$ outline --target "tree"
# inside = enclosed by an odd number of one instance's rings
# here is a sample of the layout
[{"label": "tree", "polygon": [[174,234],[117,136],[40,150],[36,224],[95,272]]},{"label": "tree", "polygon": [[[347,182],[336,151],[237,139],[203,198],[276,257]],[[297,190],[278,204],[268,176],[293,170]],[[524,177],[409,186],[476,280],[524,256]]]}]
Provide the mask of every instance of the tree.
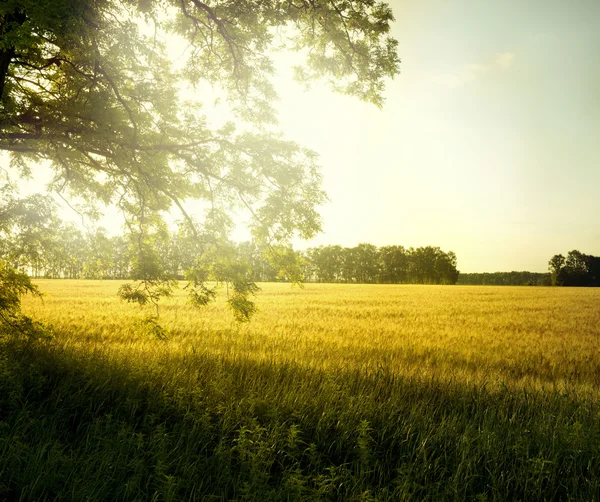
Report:
[{"label": "tree", "polygon": [[56,233],[55,245],[49,250],[47,262],[46,263],[45,276],[55,278],[77,278],[81,276],[84,265],[87,260],[87,243],[79,229],[71,223],[67,224],[61,224]]},{"label": "tree", "polygon": [[49,253],[56,245],[55,235],[59,225],[59,221],[56,216],[54,202],[50,197],[37,194],[21,199],[17,198],[15,189],[10,184],[6,184],[0,188],[0,258],[13,267],[22,271],[31,270],[36,277],[44,267]]},{"label": "tree", "polygon": [[435,268],[436,280],[437,283],[448,284],[456,284],[460,274],[457,268],[457,258],[455,253],[451,251],[445,253],[440,250],[436,260]]},{"label": "tree", "polygon": [[395,245],[385,246],[380,248],[380,257],[382,269],[382,283],[403,283],[407,281],[408,268],[409,258],[403,246]]},{"label": "tree", "polygon": [[549,267],[552,274],[552,284],[562,286],[600,286],[600,257],[584,254],[577,250],[573,250],[568,253],[566,258],[561,255],[554,255],[549,262]]},{"label": "tree", "polygon": [[41,293],[31,282],[30,278],[23,272],[19,272],[7,265],[4,261],[0,260],[0,340],[17,336],[24,336],[30,339],[50,337],[51,333],[49,329],[41,323],[34,321],[29,317],[22,314],[20,299],[24,294],[30,294],[34,296],[40,297]]},{"label": "tree", "polygon": [[550,273],[539,273],[524,271],[512,271],[510,272],[474,273],[460,273],[457,279],[457,284],[484,285],[529,285],[548,286],[552,284],[552,278]]},{"label": "tree", "polygon": [[352,248],[344,248],[340,246],[324,246],[308,249],[305,255],[306,267],[306,274],[309,279],[324,282],[391,283],[455,284],[458,280],[457,257],[452,251],[446,253],[437,247],[411,248],[407,250],[402,246],[394,245],[378,248],[371,244],[362,243]]},{"label": "tree", "polygon": [[436,247],[427,246],[409,250],[411,267],[411,275],[414,282],[425,284],[433,284],[440,281],[436,281],[436,264],[441,251],[440,249]]},{"label": "tree", "polygon": [[248,263],[251,271],[251,277],[253,281],[262,282],[272,282],[276,280],[278,271],[269,262],[260,248],[252,241],[240,243],[237,247],[239,255]]},{"label": "tree", "polygon": [[354,257],[356,281],[360,283],[376,283],[380,278],[379,249],[372,244],[364,243],[360,243],[351,251]]},{"label": "tree", "polygon": [[[305,56],[305,64],[295,69],[296,79],[306,82],[316,78],[327,78],[335,90],[381,106],[385,79],[398,73],[397,42],[388,35],[392,14],[387,4],[373,0],[212,0],[4,0],[0,6],[0,149],[11,153],[11,164],[23,176],[28,176],[39,162],[47,161],[55,172],[51,187],[69,197],[117,205],[123,212],[139,258],[154,260],[149,245],[162,226],[160,213],[178,207],[203,256],[217,256],[215,249],[226,249],[232,211],[240,207],[251,211],[253,237],[264,245],[285,243],[294,235],[309,238],[321,229],[317,207],[325,200],[315,154],[282,137],[276,130],[276,115],[271,103],[277,97],[271,81],[275,68],[270,54],[280,44]],[[211,85],[224,95],[237,120],[216,128],[211,127],[199,101],[186,102],[179,89],[182,81],[194,86]],[[188,44],[185,66],[179,71],[170,64],[164,39],[177,36]],[[160,267],[144,266],[138,261],[136,280],[157,282],[165,280]],[[198,222],[185,209],[188,198],[207,201],[206,217]],[[195,276],[210,278],[216,264],[197,259],[195,265],[206,267]],[[147,283],[129,299],[141,299]]]},{"label": "tree", "polygon": [[600,286],[600,257],[592,256],[587,255],[587,266],[588,281],[587,285],[596,287]]},{"label": "tree", "polygon": [[345,249],[338,245],[331,245],[327,246],[321,246],[309,249],[307,253],[307,259],[311,266],[309,277],[314,275],[314,280],[321,282],[346,282],[343,272],[343,264],[345,260]]},{"label": "tree", "polygon": [[565,263],[565,258],[561,253],[552,257],[549,262],[549,268],[551,272],[552,282],[553,285],[562,285],[562,281],[561,272],[563,267]]},{"label": "tree", "polygon": [[105,233],[105,229],[100,229],[89,233],[87,237],[87,256],[82,271],[82,277],[88,279],[101,279],[111,277],[115,266],[114,255],[114,244],[110,238]]},{"label": "tree", "polygon": [[572,250],[567,255],[564,268],[567,274],[567,283],[564,285],[575,286],[584,286],[586,282],[588,256],[577,250]]}]

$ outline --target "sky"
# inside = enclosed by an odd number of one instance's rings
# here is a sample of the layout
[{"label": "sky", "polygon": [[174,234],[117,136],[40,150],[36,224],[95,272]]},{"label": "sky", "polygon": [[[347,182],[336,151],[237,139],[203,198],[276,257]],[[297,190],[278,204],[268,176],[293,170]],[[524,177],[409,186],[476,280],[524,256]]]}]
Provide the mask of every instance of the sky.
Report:
[{"label": "sky", "polygon": [[[457,254],[459,271],[470,272],[525,270],[544,272],[552,255],[576,249],[588,254],[600,255],[600,108],[600,2],[596,0],[503,0],[391,0],[395,18],[391,33],[399,42],[402,73],[387,85],[383,110],[353,98],[334,94],[325,84],[315,83],[309,92],[292,81],[290,65],[279,55],[276,87],[281,97],[277,105],[281,127],[287,137],[318,152],[329,202],[321,208],[324,231],[311,241],[294,241],[297,248],[331,244],[353,246],[365,241],[376,245],[437,246]],[[249,235],[240,228],[233,237],[243,241]]]},{"label": "sky", "polygon": [[525,270],[545,272],[550,257],[574,249],[600,256],[600,74],[600,3],[595,0],[560,1],[424,0],[397,0],[390,2],[396,19],[391,33],[399,42],[402,73],[386,86],[384,110],[329,92],[324,85],[315,85],[309,93],[282,80],[279,108],[282,128],[289,136],[320,153],[328,204],[322,209],[323,233],[309,243],[297,243],[299,247],[333,243],[351,247],[363,241],[377,245],[436,246],[458,253],[458,268],[464,272]]}]

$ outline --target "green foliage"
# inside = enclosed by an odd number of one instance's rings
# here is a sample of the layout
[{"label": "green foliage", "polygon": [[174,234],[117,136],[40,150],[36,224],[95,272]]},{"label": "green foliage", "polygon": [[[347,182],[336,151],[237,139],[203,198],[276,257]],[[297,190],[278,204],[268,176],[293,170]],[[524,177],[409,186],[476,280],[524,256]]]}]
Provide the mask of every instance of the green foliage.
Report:
[{"label": "green foliage", "polygon": [[[240,257],[235,248],[231,246],[219,246],[206,251],[196,262],[192,268],[186,272],[186,278],[189,282],[185,289],[190,289],[190,298],[193,305],[203,306],[216,299],[216,289],[222,286],[226,287],[227,303],[237,321],[246,323],[258,310],[255,304],[250,300],[250,296],[256,294],[259,290],[258,286],[251,280],[250,275],[251,271],[248,263]],[[210,288],[206,285],[207,281],[214,281],[216,285]]]},{"label": "green foliage", "polygon": [[209,271],[199,266],[187,270],[185,276],[189,284],[185,287],[190,289],[190,301],[193,305],[202,307],[207,305],[212,301],[216,299],[216,289],[207,287],[206,282],[210,279]]},{"label": "green foliage", "polygon": [[[251,318],[258,310],[257,306],[247,297],[250,292],[248,287],[251,283],[244,284],[242,289],[235,289],[229,297],[227,301],[229,307],[232,311],[235,318],[238,322],[248,322]],[[255,286],[257,291],[258,288]]]},{"label": "green foliage", "polygon": [[132,303],[137,303],[141,306],[152,304],[155,308],[158,316],[159,304],[160,299],[171,296],[173,288],[177,286],[177,281],[173,280],[155,280],[147,279],[133,284],[128,283],[119,287],[118,296],[123,300]]},{"label": "green foliage", "polygon": [[138,321],[138,325],[142,332],[150,335],[154,338],[161,340],[165,340],[168,338],[169,334],[168,330],[167,330],[159,324],[157,316],[147,316]]},{"label": "green foliage", "polygon": [[0,338],[4,337],[15,338],[22,337],[32,340],[40,338],[49,338],[51,335],[50,329],[42,323],[34,321],[21,313],[21,297],[26,294],[30,294],[39,298],[43,295],[36,286],[32,284],[28,276],[15,270],[0,259]]},{"label": "green foliage", "polygon": [[281,280],[289,282],[293,284],[300,284],[304,277],[304,268],[306,264],[301,255],[290,246],[271,246],[263,249],[263,257],[271,268],[276,271],[275,280]]}]

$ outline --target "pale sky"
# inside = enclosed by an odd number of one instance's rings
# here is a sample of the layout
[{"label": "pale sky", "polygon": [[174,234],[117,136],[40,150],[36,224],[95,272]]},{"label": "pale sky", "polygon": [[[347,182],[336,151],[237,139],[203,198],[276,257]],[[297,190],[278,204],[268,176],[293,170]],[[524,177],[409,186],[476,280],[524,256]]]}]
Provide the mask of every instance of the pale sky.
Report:
[{"label": "pale sky", "polygon": [[[325,85],[317,84],[308,92],[291,81],[291,72],[282,67],[276,83],[281,99],[278,104],[281,126],[287,137],[320,153],[325,188],[331,201],[322,208],[323,232],[312,241],[294,243],[300,248],[324,244],[354,245],[365,241],[376,245],[437,246],[457,254],[459,271],[470,272],[525,270],[544,272],[551,256],[574,249],[600,256],[600,155],[600,0],[503,0],[391,0],[395,16],[392,35],[398,40],[402,74],[388,84],[383,110],[348,97],[333,94]],[[247,234],[241,230],[234,235],[243,240]]]},{"label": "pale sky", "polygon": [[464,272],[525,270],[545,272],[550,256],[574,249],[600,256],[600,94],[600,1],[527,0],[397,0],[390,2],[396,18],[392,33],[399,42],[401,73],[387,88],[384,110],[332,94],[320,86],[309,93],[284,85],[280,106],[282,127],[291,137],[321,153],[325,187],[331,201],[323,209],[324,233],[301,247],[323,244],[355,245],[360,242],[414,246],[432,245],[457,252],[459,269]]}]

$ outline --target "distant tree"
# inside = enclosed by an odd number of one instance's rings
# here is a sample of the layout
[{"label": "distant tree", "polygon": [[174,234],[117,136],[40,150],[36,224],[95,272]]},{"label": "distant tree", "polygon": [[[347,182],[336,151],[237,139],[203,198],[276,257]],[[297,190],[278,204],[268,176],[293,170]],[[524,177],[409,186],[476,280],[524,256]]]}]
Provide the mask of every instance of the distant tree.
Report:
[{"label": "distant tree", "polygon": [[356,248],[344,247],[342,249],[341,278],[342,282],[349,283],[354,283],[358,281],[357,260]]},{"label": "distant tree", "polygon": [[582,253],[577,250],[573,250],[568,253],[566,258],[561,255],[554,255],[549,262],[549,266],[552,276],[552,284],[562,286],[600,286],[600,258]]},{"label": "distant tree", "polygon": [[513,271],[509,272],[475,273],[460,273],[457,284],[482,285],[511,285],[516,286],[521,285],[530,285],[549,286],[552,282],[550,273],[537,273],[525,271]]},{"label": "distant tree", "polygon": [[49,251],[45,271],[45,276],[55,278],[76,278],[81,277],[83,266],[87,258],[87,244],[80,230],[76,228],[73,224],[66,224],[62,223],[57,230],[56,235],[55,243]]},{"label": "distant tree", "polygon": [[87,238],[87,246],[88,254],[82,270],[82,277],[88,279],[100,279],[112,277],[112,272],[115,265],[113,253],[114,249],[113,243],[111,239],[107,237],[104,229],[98,229],[89,234]]},{"label": "distant tree", "polygon": [[360,243],[349,252],[353,255],[354,272],[353,275],[356,282],[365,284],[378,282],[381,272],[379,255],[379,251],[377,247],[371,244],[365,243]]},{"label": "distant tree", "polygon": [[318,282],[326,282],[330,283],[337,282],[346,282],[343,272],[345,257],[344,248],[338,245],[332,245],[328,246],[321,246],[309,249],[306,258],[310,265],[308,277],[313,277]]},{"label": "distant tree", "polygon": [[459,275],[456,256],[453,252],[446,253],[435,247],[415,248],[406,249],[401,246],[385,246],[378,248],[371,244],[361,243],[355,247],[345,248],[338,246],[321,246],[306,251],[307,277],[318,282],[373,283],[416,283],[439,284],[455,284]]},{"label": "distant tree", "polygon": [[409,251],[411,268],[410,266],[410,275],[413,282],[424,284],[433,284],[441,282],[438,275],[437,266],[438,260],[443,259],[441,250],[439,248],[430,246],[413,249],[412,247]]},{"label": "distant tree", "polygon": [[[130,272],[130,251],[127,240],[125,236],[118,235],[111,238],[110,242],[112,249],[112,257],[111,259],[113,266],[112,270],[110,272],[109,277],[116,279],[125,279],[129,278]],[[169,255],[169,263],[171,257]]]},{"label": "distant tree", "polygon": [[564,268],[567,274],[567,283],[564,285],[575,286],[582,286],[586,285],[587,265],[588,260],[586,255],[577,250],[573,250],[568,253],[565,263]]},{"label": "distant tree", "polygon": [[404,247],[397,245],[393,245],[389,246],[384,246],[379,249],[381,266],[381,283],[403,283],[407,281],[408,275],[409,257]]},{"label": "distant tree", "polygon": [[457,258],[455,253],[451,251],[446,253],[440,251],[437,256],[435,268],[436,274],[436,282],[444,284],[456,284],[459,277],[459,272],[457,268]]},{"label": "distant tree", "polygon": [[600,287],[600,257],[592,256],[587,256],[586,265],[587,263],[588,286]]},{"label": "distant tree", "polygon": [[20,199],[16,195],[16,191],[9,183],[0,188],[0,256],[5,263],[23,272],[30,272],[37,277],[43,271],[50,252],[56,246],[56,233],[60,223],[56,216],[56,207],[51,197],[37,194]]},{"label": "distant tree", "polygon": [[263,250],[255,243],[251,241],[240,243],[237,247],[240,258],[247,262],[250,268],[252,280],[260,282],[271,282],[277,280],[277,275],[279,271],[271,264],[264,254]]},{"label": "distant tree", "polygon": [[564,279],[561,275],[561,272],[564,266],[565,262],[565,258],[561,253],[552,257],[549,262],[549,268],[551,272],[552,276],[552,285],[563,285],[562,283]]}]

